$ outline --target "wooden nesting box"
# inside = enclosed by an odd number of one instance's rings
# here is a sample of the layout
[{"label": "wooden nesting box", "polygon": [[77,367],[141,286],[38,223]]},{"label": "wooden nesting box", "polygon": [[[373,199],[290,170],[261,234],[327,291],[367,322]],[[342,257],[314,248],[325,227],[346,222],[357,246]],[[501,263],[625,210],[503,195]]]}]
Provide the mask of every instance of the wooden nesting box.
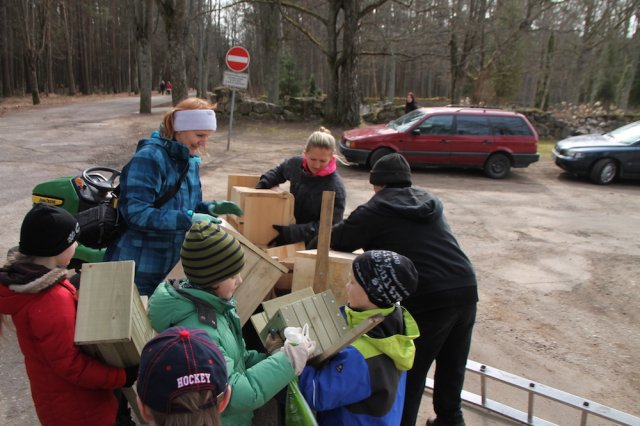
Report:
[{"label": "wooden nesting box", "polygon": [[246,187],[235,186],[231,188],[230,200],[238,204],[243,210],[243,216],[228,215],[228,222],[254,244],[265,246],[278,234],[271,226],[275,224],[288,225],[295,222],[293,213],[294,209],[294,198],[292,194],[278,189],[258,189]]},{"label": "wooden nesting box", "polygon": [[227,194],[227,199],[231,198],[232,187],[237,186],[255,188],[255,187],[259,180],[260,176],[256,175],[228,175]]},{"label": "wooden nesting box", "polygon": [[[119,261],[119,262],[85,263],[82,268],[74,342],[85,347],[86,351],[107,364],[118,367],[136,365],[140,364],[140,354],[146,342],[152,338],[153,332],[140,296],[134,282],[135,261]],[[138,420],[143,421],[137,407],[135,387],[122,389]]]},{"label": "wooden nesting box", "polygon": [[[230,228],[225,226],[224,222],[220,225],[223,226],[228,233],[236,238],[243,248],[245,256],[245,265],[240,273],[243,280],[242,284],[237,288],[234,294],[238,302],[237,307],[237,311],[243,325],[249,320],[251,316],[265,298],[271,291],[280,278],[289,271],[287,268],[271,257],[261,249],[251,242],[244,236]],[[186,278],[180,262],[168,275],[168,278],[181,279]]]},{"label": "wooden nesting box", "polygon": [[[325,290],[329,289],[334,293],[337,304],[342,305],[346,303],[346,286],[351,270],[351,265],[353,260],[358,254],[329,250],[329,263],[326,282],[323,288],[314,288],[314,292],[319,293]],[[292,282],[292,292],[305,287],[313,287],[314,283],[317,250],[305,250],[296,252]]]},{"label": "wooden nesting box", "polygon": [[296,252],[305,250],[305,244],[301,242],[291,244],[269,248],[265,249],[265,252],[272,258],[288,269],[288,273],[284,274],[275,284],[274,289],[276,295],[281,295],[285,293],[291,292],[294,266]]},{"label": "wooden nesting box", "polygon": [[275,329],[282,337],[284,328],[291,326],[301,327],[305,324],[309,324],[310,338],[316,341],[316,348],[310,359],[310,363],[317,364],[329,358],[384,319],[381,315],[372,316],[368,321],[364,321],[356,328],[349,330],[330,289],[315,295],[310,287],[263,303],[264,312],[252,316],[252,322],[264,345],[271,329]]}]

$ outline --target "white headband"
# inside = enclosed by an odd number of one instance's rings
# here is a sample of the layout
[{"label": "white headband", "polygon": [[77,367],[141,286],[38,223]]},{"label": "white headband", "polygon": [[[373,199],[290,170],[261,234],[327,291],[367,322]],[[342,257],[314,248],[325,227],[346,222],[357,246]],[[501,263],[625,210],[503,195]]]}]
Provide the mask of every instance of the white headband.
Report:
[{"label": "white headband", "polygon": [[214,111],[209,109],[199,109],[195,110],[183,110],[174,112],[173,123],[174,131],[205,130],[210,130],[215,131],[217,127],[216,119]]}]

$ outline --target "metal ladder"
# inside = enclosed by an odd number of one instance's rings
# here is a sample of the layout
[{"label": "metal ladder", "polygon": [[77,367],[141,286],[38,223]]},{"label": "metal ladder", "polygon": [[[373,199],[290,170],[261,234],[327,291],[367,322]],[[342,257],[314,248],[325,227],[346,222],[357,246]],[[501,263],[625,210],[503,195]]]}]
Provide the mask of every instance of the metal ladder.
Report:
[{"label": "metal ladder", "polygon": [[[618,410],[527,379],[468,359],[466,366],[466,371],[480,375],[480,395],[462,390],[462,400],[473,405],[501,415],[514,420],[523,424],[539,426],[552,426],[556,424],[534,416],[535,397],[540,397],[577,409],[581,413],[580,426],[586,426],[588,416],[596,416],[621,425],[640,426],[640,418]],[[528,394],[527,412],[522,411],[503,403],[487,398],[488,388],[487,383],[490,379],[510,386]],[[433,390],[433,381],[430,377],[426,379],[426,388]]]}]

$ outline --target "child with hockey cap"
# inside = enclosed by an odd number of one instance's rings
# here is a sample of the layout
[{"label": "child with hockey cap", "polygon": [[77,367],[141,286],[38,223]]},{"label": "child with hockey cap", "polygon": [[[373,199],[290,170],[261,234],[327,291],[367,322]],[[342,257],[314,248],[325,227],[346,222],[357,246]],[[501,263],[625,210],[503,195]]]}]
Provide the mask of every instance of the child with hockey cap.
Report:
[{"label": "child with hockey cap", "polygon": [[268,343],[270,355],[253,350],[247,350],[242,334],[242,329],[236,306],[237,302],[233,294],[242,281],[240,273],[245,263],[244,251],[239,242],[223,228],[213,222],[195,222],[187,234],[181,250],[181,260],[186,279],[181,282],[166,281],[160,284],[150,299],[148,312],[153,328],[158,331],[177,325],[199,328],[206,331],[223,353],[229,370],[229,384],[233,390],[228,407],[221,415],[224,425],[251,425],[254,411],[271,399],[301,372],[309,356],[313,351],[313,346],[301,345],[274,352],[275,346]]},{"label": "child with hockey cap", "polygon": [[157,426],[186,425],[213,426],[221,425],[220,413],[227,407],[231,394],[231,389],[228,383],[226,363],[224,357],[217,346],[204,330],[178,326],[169,328],[156,336],[146,344],[142,351],[139,375],[137,382],[138,404],[145,420]]},{"label": "child with hockey cap", "polygon": [[25,363],[37,416],[42,425],[101,425],[110,426],[115,423],[118,405],[112,390],[133,385],[137,375],[137,365],[124,369],[109,366],[89,356],[74,344],[77,297],[76,288],[66,279],[67,267],[74,254],[80,229],[74,217],[62,208],[37,203],[26,215],[22,223],[18,250],[11,250],[5,264],[0,270],[0,314],[11,315]]},{"label": "child with hockey cap", "polygon": [[381,250],[366,251],[354,259],[350,278],[346,286],[348,303],[343,309],[349,329],[353,328],[371,316],[380,313],[385,317],[384,321],[356,340],[319,368],[306,366],[299,378],[300,389],[311,408],[316,412],[319,425],[399,425],[403,409],[406,372],[412,367],[415,353],[414,339],[419,335],[418,326],[407,310],[400,306],[400,302],[416,290],[418,274],[411,260],[394,252]]}]

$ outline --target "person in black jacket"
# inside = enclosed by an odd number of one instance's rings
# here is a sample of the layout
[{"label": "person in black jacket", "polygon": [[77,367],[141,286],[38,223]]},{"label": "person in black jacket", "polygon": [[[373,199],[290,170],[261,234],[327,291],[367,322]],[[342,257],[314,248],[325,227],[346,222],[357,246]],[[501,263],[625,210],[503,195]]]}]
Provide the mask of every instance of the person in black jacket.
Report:
[{"label": "person in black jacket", "polygon": [[[433,404],[436,417],[429,419],[426,424],[436,426],[465,425],[461,408],[461,393],[464,381],[466,361],[469,353],[478,297],[476,277],[472,264],[460,247],[444,215],[442,202],[434,195],[422,189],[412,186],[410,166],[400,154],[394,153],[383,157],[375,163],[370,173],[370,182],[374,187],[375,194],[370,200],[356,209],[342,222],[333,226],[331,240],[331,249],[350,252],[360,248],[364,250],[390,250],[406,256],[413,261],[418,271],[419,279],[417,290],[403,302],[418,324],[421,336],[415,340],[416,352],[414,366],[408,373],[402,425],[411,426],[415,425],[428,371],[434,359],[436,363],[434,378]],[[315,240],[310,243],[311,248],[318,244]]]},{"label": "person in black jacket", "polygon": [[418,108],[418,105],[416,104],[415,97],[413,92],[408,92],[408,93],[406,97],[405,110],[405,114],[414,110]]},{"label": "person in black jacket", "polygon": [[302,156],[297,156],[287,159],[278,166],[264,173],[256,186],[257,189],[269,189],[287,181],[290,181],[290,192],[295,196],[294,213],[296,224],[289,225],[273,224],[279,235],[270,242],[268,246],[278,246],[302,241],[306,244],[317,234],[318,230],[321,208],[323,191],[335,191],[333,223],[337,223],[343,219],[346,201],[346,191],[342,179],[337,172],[336,159],[336,142],[329,130],[322,127],[309,136]]}]

